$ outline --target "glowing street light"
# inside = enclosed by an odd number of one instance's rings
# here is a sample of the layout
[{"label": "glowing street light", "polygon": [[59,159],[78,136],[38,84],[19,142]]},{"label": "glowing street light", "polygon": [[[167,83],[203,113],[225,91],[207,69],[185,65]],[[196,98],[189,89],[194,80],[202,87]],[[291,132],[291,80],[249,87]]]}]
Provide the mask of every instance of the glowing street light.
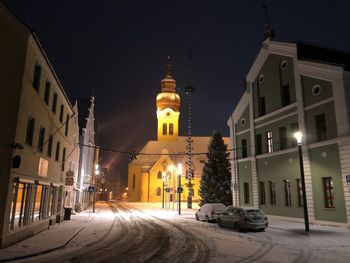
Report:
[{"label": "glowing street light", "polygon": [[163,170],[162,175],[162,181],[163,185],[162,192],[162,207],[164,210],[164,191],[166,176],[166,174]]},{"label": "glowing street light", "polygon": [[178,181],[178,190],[177,188],[178,194],[178,202],[179,216],[181,213],[181,194],[182,190],[181,183],[182,167],[182,165],[180,162],[177,167]]},{"label": "glowing street light", "polygon": [[309,225],[308,210],[307,205],[306,190],[305,183],[304,168],[303,164],[302,145],[302,133],[299,131],[294,133],[294,137],[296,138],[298,147],[299,163],[300,167],[300,171],[302,188],[303,205],[304,211],[305,232],[309,232]]}]

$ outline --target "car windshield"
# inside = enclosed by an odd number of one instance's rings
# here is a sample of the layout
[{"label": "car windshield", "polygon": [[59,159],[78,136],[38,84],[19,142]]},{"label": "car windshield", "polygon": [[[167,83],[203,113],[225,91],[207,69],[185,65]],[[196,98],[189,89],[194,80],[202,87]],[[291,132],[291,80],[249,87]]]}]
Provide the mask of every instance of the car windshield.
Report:
[{"label": "car windshield", "polygon": [[263,216],[263,214],[260,210],[256,209],[249,209],[251,210],[246,210],[246,214],[248,215],[255,216]]}]

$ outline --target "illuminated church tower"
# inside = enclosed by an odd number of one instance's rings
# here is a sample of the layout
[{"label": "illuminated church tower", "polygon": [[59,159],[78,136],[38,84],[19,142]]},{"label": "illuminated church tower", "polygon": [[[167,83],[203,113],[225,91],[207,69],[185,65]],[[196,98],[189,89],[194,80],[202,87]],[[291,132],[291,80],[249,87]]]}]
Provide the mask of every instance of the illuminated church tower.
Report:
[{"label": "illuminated church tower", "polygon": [[157,112],[158,128],[157,135],[158,141],[176,141],[178,138],[178,127],[179,119],[180,111],[179,113],[180,105],[180,96],[176,92],[176,82],[172,76],[172,65],[170,61],[170,57],[168,55],[167,71],[166,75],[161,81],[161,93],[158,94],[156,100]]}]

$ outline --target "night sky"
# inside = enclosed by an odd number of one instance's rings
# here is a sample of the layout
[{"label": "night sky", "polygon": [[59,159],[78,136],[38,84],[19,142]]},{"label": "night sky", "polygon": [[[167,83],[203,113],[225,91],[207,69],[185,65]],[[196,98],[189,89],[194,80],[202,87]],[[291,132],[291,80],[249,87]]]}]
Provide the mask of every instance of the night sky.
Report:
[{"label": "night sky", "polygon": [[[262,5],[268,4],[271,24],[276,34],[276,40],[299,41],[350,52],[350,0],[338,1],[309,0],[291,1],[257,1],[249,0],[194,1],[187,0],[135,1],[131,0],[89,1],[40,0],[34,1],[8,0],[3,2],[35,31],[64,87],[69,98],[95,96],[96,107],[95,118],[98,125],[98,144],[102,147],[130,151],[134,149],[139,150],[150,139],[156,139],[156,112],[155,99],[160,90],[160,80],[164,77],[167,52],[170,51],[174,64],[174,74],[182,101],[182,109],[180,121],[180,134],[185,135],[186,129],[184,88],[188,77],[187,71],[188,49],[192,47],[193,81],[196,91],[193,95],[193,135],[209,136],[215,128],[228,137],[229,132],[226,122],[236,105],[244,90],[244,78],[261,46],[265,17]],[[128,157],[104,152],[102,164],[109,167],[110,175],[115,178],[119,175],[126,181]]]}]

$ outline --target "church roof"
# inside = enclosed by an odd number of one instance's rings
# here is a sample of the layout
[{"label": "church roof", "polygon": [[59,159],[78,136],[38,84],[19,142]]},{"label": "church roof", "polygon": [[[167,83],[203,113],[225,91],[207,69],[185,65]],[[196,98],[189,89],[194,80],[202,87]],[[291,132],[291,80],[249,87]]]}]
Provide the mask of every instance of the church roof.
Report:
[{"label": "church roof", "polygon": [[[136,160],[132,161],[129,165],[153,166],[157,162],[161,156],[160,154],[166,149],[169,156],[175,164],[180,163],[185,164],[187,159],[187,141],[186,143],[187,137],[185,136],[179,136],[177,141],[148,141],[141,151]],[[194,172],[195,177],[202,175],[202,168],[206,159],[207,161],[206,154],[208,150],[208,145],[211,137],[199,137],[195,136],[191,137],[193,141],[192,146],[193,148],[192,153],[193,153],[192,157]],[[228,144],[230,138],[226,137],[223,137],[225,144]],[[203,154],[196,154],[201,153]]]}]

